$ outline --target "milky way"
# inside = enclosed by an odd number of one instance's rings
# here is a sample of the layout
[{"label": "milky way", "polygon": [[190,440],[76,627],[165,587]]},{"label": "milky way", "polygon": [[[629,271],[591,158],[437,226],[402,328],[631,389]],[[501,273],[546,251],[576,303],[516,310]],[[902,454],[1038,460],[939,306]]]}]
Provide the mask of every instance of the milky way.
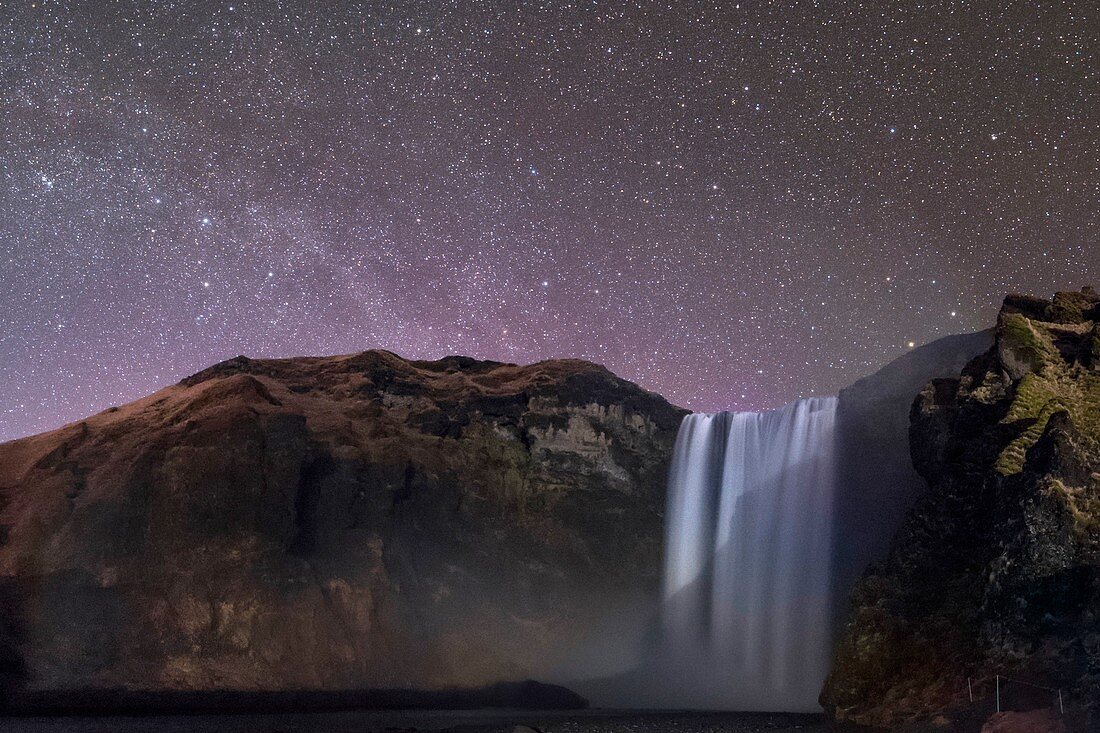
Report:
[{"label": "milky way", "polygon": [[802,395],[828,394],[922,342],[988,326],[1006,290],[1042,294],[1100,281],[1100,121],[1098,11],[1093,3],[629,3],[239,3],[7,2],[0,10],[0,440],[37,432],[145,394],[226,357],[347,353],[380,346],[419,359],[456,353],[519,363],[560,356],[591,359],[683,406],[699,409],[774,407]]}]

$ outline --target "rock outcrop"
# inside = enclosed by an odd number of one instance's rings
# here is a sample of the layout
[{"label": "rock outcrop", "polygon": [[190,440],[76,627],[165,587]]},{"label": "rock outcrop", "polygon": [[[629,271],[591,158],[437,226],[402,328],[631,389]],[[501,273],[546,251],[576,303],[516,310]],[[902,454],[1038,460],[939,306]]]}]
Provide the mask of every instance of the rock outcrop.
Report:
[{"label": "rock outcrop", "polygon": [[970,360],[988,350],[994,341],[992,329],[974,333],[947,336],[907,352],[872,374],[859,380],[840,391],[837,412],[838,484],[833,517],[833,566],[838,599],[843,600],[836,612],[841,624],[847,611],[847,595],[869,563],[884,560],[896,532],[904,520],[906,513],[927,489],[927,484],[912,466],[909,447],[909,416],[914,397],[928,381],[958,374]]},{"label": "rock outcrop", "polygon": [[840,720],[885,726],[929,716],[968,703],[967,676],[981,681],[980,697],[992,693],[985,679],[1005,673],[1032,683],[1061,688],[1076,704],[1095,705],[1100,682],[1100,472],[1100,297],[1088,290],[1057,294],[1051,301],[1021,296],[1008,296],[999,315],[993,348],[969,363],[958,378],[932,380],[920,393],[912,408],[910,433],[913,464],[931,487],[909,514],[885,561],[867,572],[855,590],[852,610],[821,700],[827,711]]},{"label": "rock outcrop", "polygon": [[112,409],[56,431],[0,445],[0,657],[8,685],[29,690],[107,688],[174,690],[421,688],[472,686],[537,676],[611,608],[657,588],[667,463],[683,411],[592,363],[568,360],[519,366],[454,357],[432,362],[410,361],[380,350],[343,357],[253,360],[238,356],[132,404]]}]

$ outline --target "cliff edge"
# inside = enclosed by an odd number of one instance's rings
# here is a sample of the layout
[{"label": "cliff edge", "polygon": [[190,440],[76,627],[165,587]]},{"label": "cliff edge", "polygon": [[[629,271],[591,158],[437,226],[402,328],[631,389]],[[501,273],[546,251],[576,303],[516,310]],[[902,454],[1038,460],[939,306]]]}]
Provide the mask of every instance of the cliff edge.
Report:
[{"label": "cliff edge", "polygon": [[1007,297],[999,314],[992,348],[966,365],[959,377],[933,380],[922,389],[911,411],[910,437],[913,463],[930,487],[909,514],[885,561],[869,570],[857,585],[850,614],[820,701],[836,719],[885,727],[969,705],[968,677],[979,682],[978,696],[993,695],[991,679],[996,673],[1045,687],[1060,688],[1077,704],[1096,707],[1100,678],[1100,334],[1100,297],[1088,287],[1081,292],[1060,292],[1050,300],[1015,295]]}]

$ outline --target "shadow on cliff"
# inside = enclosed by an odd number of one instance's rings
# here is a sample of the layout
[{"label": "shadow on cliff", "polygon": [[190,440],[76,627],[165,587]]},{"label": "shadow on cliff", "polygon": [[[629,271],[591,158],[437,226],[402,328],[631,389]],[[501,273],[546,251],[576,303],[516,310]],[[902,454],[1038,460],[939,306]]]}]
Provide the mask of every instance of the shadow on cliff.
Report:
[{"label": "shadow on cliff", "polygon": [[932,379],[958,374],[971,359],[986,351],[994,341],[992,330],[944,337],[899,357],[875,373],[840,391],[837,418],[838,481],[834,507],[833,536],[833,585],[837,601],[834,613],[834,629],[846,622],[849,594],[868,565],[885,558],[894,536],[916,499],[927,490],[927,484],[914,468],[910,453],[909,429],[911,408],[921,389]]},{"label": "shadow on cliff", "polygon": [[26,633],[22,596],[13,579],[2,579],[0,583],[0,707],[6,706],[23,688],[27,682],[28,670],[21,650]]}]

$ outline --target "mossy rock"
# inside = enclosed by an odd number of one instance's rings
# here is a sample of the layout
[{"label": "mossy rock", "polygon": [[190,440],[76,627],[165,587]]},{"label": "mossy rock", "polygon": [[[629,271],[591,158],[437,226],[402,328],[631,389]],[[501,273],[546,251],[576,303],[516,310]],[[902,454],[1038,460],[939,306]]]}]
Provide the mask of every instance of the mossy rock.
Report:
[{"label": "mossy rock", "polygon": [[[938,385],[928,384],[914,405],[910,430],[912,456],[938,455],[935,466],[922,472],[931,487],[897,534],[888,559],[868,571],[854,593],[851,620],[837,646],[836,660],[821,700],[828,714],[849,722],[893,727],[917,717],[927,720],[961,702],[952,690],[965,689],[965,677],[956,685],[944,672],[1024,674],[1039,684],[1062,687],[1077,705],[1095,691],[1095,670],[1100,668],[1100,484],[1100,297],[1088,291],[1058,294],[1051,302],[1025,296],[1007,297],[998,320],[995,347],[967,364],[950,399],[931,399]],[[905,629],[901,642],[889,630]]]},{"label": "mossy rock", "polygon": [[1001,318],[1000,341],[1002,360],[1014,378],[1018,378],[1028,371],[1037,372],[1053,361],[1060,361],[1061,357],[1046,330],[1041,327],[1040,322],[1032,321],[1018,313],[1004,313]]}]

